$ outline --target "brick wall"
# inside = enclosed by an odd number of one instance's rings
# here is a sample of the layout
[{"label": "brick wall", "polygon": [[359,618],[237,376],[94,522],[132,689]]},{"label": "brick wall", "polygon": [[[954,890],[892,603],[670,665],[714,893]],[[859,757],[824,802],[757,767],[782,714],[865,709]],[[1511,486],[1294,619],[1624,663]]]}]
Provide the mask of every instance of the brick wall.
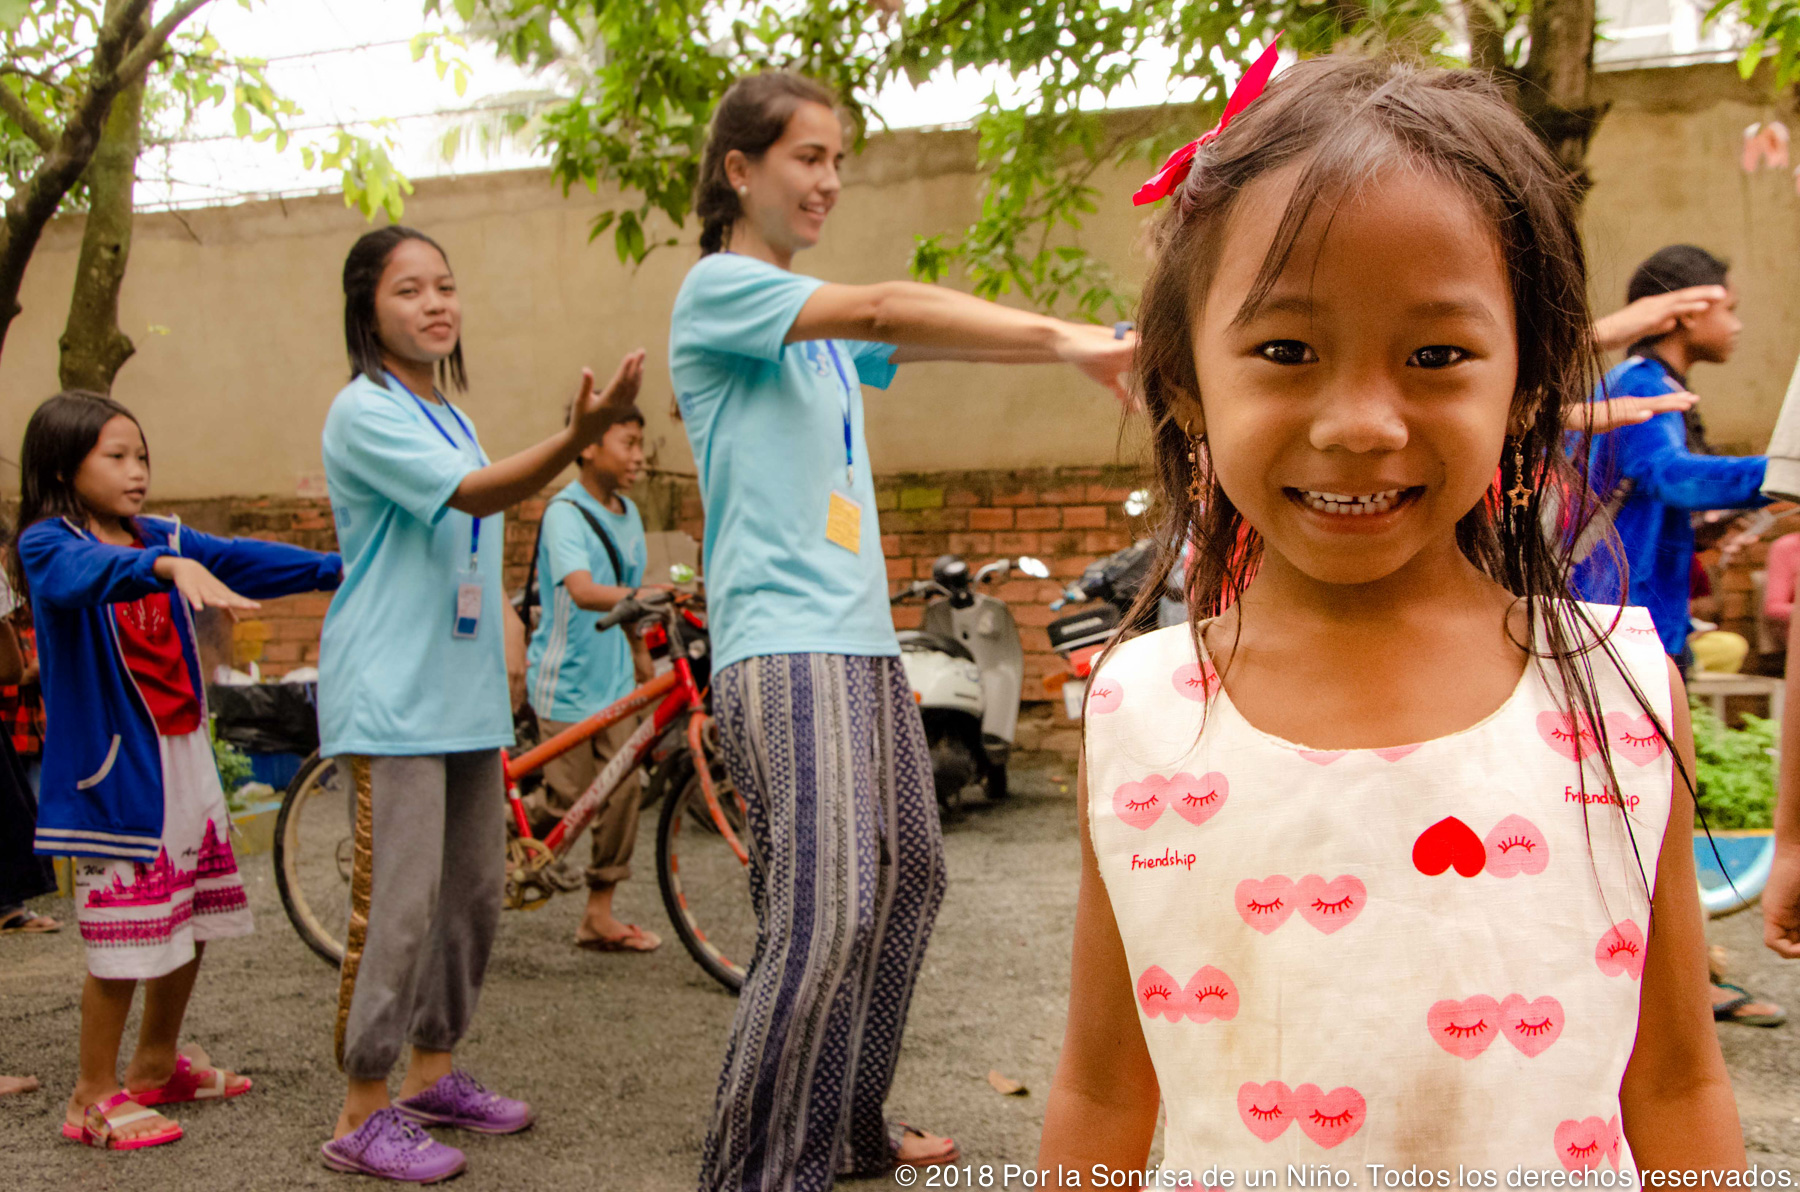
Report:
[{"label": "brick wall", "polygon": [[[1143,480],[1135,469],[1114,467],[1007,471],[963,471],[878,476],[877,509],[892,590],[929,575],[933,560],[945,553],[961,554],[974,568],[995,558],[1034,555],[1046,562],[1053,578],[1039,582],[1016,574],[991,593],[1008,602],[1017,618],[1026,655],[1024,698],[1029,705],[1021,718],[1019,746],[1074,754],[1077,732],[1043,686],[1043,677],[1061,671],[1061,661],[1050,652],[1045,628],[1054,617],[1047,605],[1089,562],[1130,544],[1135,532],[1121,506],[1127,494]],[[156,504],[155,513],[179,513],[186,523],[207,532],[282,541],[318,550],[336,549],[328,502],[321,498],[229,498]],[[239,639],[262,640],[262,667],[270,676],[317,662],[319,628],[330,597],[316,593],[266,602],[254,621],[239,625]],[[650,530],[681,530],[698,539],[702,531],[702,508],[693,479],[659,475],[634,493]],[[538,497],[509,511],[505,547],[508,589],[521,585],[545,502]],[[895,608],[897,627],[917,626],[922,612],[917,604]]]}]

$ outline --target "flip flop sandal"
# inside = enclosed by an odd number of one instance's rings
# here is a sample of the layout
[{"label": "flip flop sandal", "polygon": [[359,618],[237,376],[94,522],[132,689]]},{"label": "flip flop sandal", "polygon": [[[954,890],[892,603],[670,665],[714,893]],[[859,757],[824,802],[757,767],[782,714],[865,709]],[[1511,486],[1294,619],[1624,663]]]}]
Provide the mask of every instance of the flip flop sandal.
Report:
[{"label": "flip flop sandal", "polygon": [[661,941],[649,942],[649,935],[633,923],[625,935],[614,938],[577,939],[575,945],[578,949],[602,953],[630,952],[635,953],[649,953],[661,946]]},{"label": "flip flop sandal", "polygon": [[1715,1022],[1730,1022],[1742,1025],[1762,1027],[1774,1027],[1782,1025],[1786,1020],[1785,1011],[1776,1008],[1777,1012],[1772,1014],[1738,1014],[1738,1010],[1755,1002],[1755,998],[1740,986],[1734,984],[1719,982],[1717,988],[1731,990],[1739,996],[1713,1006]]},{"label": "flip flop sandal", "polygon": [[217,1067],[210,1068],[210,1077],[204,1080],[197,1074],[193,1060],[187,1054],[179,1054],[174,1073],[163,1085],[130,1094],[132,1099],[145,1107],[237,1097],[251,1090],[252,1082],[246,1077],[242,1086],[234,1089],[228,1088],[228,1076],[225,1070]]},{"label": "flip flop sandal", "polygon": [[90,1147],[114,1150],[132,1150],[162,1145],[180,1140],[183,1136],[182,1126],[165,1118],[165,1128],[148,1134],[123,1139],[116,1134],[119,1129],[150,1118],[162,1118],[160,1114],[148,1108],[113,1116],[112,1111],[137,1099],[131,1094],[122,1090],[87,1107],[82,1126],[76,1127],[64,1122],[61,1129],[63,1137]]},{"label": "flip flop sandal", "polygon": [[61,930],[61,923],[49,917],[36,914],[28,910],[19,910],[0,922],[0,935],[19,934],[40,934],[55,933]]}]

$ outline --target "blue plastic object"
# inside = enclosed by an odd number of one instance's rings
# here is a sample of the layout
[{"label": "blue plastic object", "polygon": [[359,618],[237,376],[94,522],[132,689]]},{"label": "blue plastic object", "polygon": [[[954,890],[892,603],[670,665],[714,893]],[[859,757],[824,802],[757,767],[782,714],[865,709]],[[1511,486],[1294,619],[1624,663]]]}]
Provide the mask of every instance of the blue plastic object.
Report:
[{"label": "blue plastic object", "polygon": [[284,791],[299,770],[305,759],[297,753],[278,753],[248,752],[253,780],[267,784],[278,792]]},{"label": "blue plastic object", "polygon": [[1759,898],[1770,872],[1774,851],[1773,833],[1760,832],[1752,834],[1730,835],[1716,834],[1710,842],[1703,833],[1695,833],[1693,846],[1702,902],[1711,918],[1727,915],[1751,905]]}]

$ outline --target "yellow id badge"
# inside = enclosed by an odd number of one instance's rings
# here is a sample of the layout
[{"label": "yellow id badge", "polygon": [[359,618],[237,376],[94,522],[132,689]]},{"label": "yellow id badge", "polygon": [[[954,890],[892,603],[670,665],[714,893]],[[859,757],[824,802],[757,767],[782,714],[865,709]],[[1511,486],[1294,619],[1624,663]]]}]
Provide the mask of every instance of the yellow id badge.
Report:
[{"label": "yellow id badge", "polygon": [[826,529],[826,537],[828,541],[855,554],[860,554],[860,541],[861,507],[860,503],[834,490],[830,495]]}]

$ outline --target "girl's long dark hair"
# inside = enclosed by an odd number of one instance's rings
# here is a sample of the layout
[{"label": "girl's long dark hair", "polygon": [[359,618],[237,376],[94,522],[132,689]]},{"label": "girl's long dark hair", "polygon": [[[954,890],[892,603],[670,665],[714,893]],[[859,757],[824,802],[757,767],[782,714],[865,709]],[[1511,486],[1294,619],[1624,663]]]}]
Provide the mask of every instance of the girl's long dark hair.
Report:
[{"label": "girl's long dark hair", "polygon": [[[345,260],[342,277],[345,339],[353,381],[359,374],[384,384],[386,372],[375,307],[377,288],[394,249],[407,240],[418,240],[437,250],[449,266],[447,255],[436,241],[421,231],[402,225],[393,225],[366,233],[355,242]],[[438,364],[439,385],[464,393],[468,387],[460,337],[451,354]]]},{"label": "girl's long dark hair", "polygon": [[741,78],[729,88],[716,106],[703,156],[695,199],[695,211],[702,224],[700,243],[703,256],[724,250],[733,224],[744,212],[726,174],[725,158],[733,149],[756,161],[782,136],[793,113],[805,103],[816,103],[835,110],[838,99],[824,84],[789,72],[769,71]]},{"label": "girl's long dark hair", "polygon": [[[1196,651],[1203,622],[1238,602],[1259,564],[1263,543],[1220,486],[1203,442],[1196,447],[1176,416],[1185,402],[1204,401],[1193,359],[1192,330],[1211,281],[1230,216],[1245,188],[1271,171],[1299,162],[1299,178],[1241,316],[1254,310],[1275,284],[1318,205],[1350,192],[1391,168],[1422,171],[1454,185],[1487,215],[1503,253],[1516,316],[1519,368],[1510,425],[1526,429],[1507,441],[1494,486],[1456,525],[1457,545],[1476,567],[1522,601],[1532,665],[1550,664],[1562,710],[1591,727],[1609,793],[1619,789],[1597,694],[1595,666],[1612,666],[1626,680],[1643,712],[1653,711],[1609,641],[1611,629],[1573,599],[1574,545],[1602,510],[1588,483],[1588,435],[1571,446],[1563,416],[1584,406],[1601,371],[1591,325],[1575,189],[1563,170],[1483,74],[1425,69],[1335,55],[1288,67],[1218,138],[1198,152],[1191,171],[1151,230],[1154,261],[1139,308],[1136,372],[1150,417],[1164,550],[1126,625],[1145,623],[1165,586],[1184,538],[1194,541],[1184,589]],[[1515,511],[1505,497],[1521,481],[1530,492],[1529,506]],[[1685,781],[1689,778],[1660,717],[1652,716]],[[1608,526],[1601,546],[1618,559],[1618,545]]]},{"label": "girl's long dark hair", "polygon": [[84,525],[89,516],[75,489],[75,478],[84,460],[94,450],[104,426],[118,416],[138,421],[126,407],[107,395],[83,390],[68,390],[44,400],[28,421],[21,450],[21,493],[15,533],[6,555],[12,583],[22,598],[29,594],[16,542],[30,526],[42,520],[65,517]]}]

